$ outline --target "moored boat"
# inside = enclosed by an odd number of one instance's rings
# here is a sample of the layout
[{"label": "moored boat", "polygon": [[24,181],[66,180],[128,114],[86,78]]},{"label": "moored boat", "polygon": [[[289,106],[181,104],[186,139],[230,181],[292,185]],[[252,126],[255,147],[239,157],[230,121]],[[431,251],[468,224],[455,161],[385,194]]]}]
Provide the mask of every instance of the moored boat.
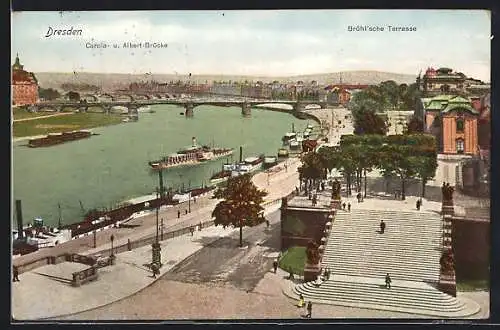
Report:
[{"label": "moored boat", "polygon": [[299,149],[300,145],[298,141],[295,139],[294,139],[289,142],[290,148],[294,150]]},{"label": "moored boat", "polygon": [[277,157],[275,156],[267,156],[265,157],[264,158],[264,162],[263,167],[266,168],[266,169],[274,166],[277,165],[278,161]]},{"label": "moored boat", "polygon": [[289,152],[287,148],[280,148],[278,151],[278,158],[284,158],[289,156]]},{"label": "moored boat", "polygon": [[91,131],[87,130],[80,130],[76,131],[59,133],[53,133],[41,138],[29,139],[28,146],[33,148],[42,147],[46,147],[64,143],[81,139],[88,138],[93,135]]}]

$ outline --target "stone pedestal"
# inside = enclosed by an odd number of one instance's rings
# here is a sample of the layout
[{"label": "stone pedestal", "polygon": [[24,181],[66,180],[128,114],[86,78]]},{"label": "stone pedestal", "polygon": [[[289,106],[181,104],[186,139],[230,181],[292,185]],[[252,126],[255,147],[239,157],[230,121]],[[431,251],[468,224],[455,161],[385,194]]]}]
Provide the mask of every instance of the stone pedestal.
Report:
[{"label": "stone pedestal", "polygon": [[455,212],[454,211],[454,206],[453,201],[449,202],[447,201],[443,201],[442,204],[441,214],[444,216],[446,215],[450,215],[453,216]]},{"label": "stone pedestal", "polygon": [[315,264],[312,264],[306,263],[304,269],[304,282],[307,282],[314,281],[317,279],[321,272],[321,267],[319,263]]},{"label": "stone pedestal", "polygon": [[331,208],[335,209],[336,210],[342,209],[341,208],[341,203],[342,205],[341,199],[332,199],[330,204]]},{"label": "stone pedestal", "polygon": [[439,290],[454,297],[456,297],[456,278],[454,273],[449,273],[451,274],[441,274],[440,277],[438,285]]}]

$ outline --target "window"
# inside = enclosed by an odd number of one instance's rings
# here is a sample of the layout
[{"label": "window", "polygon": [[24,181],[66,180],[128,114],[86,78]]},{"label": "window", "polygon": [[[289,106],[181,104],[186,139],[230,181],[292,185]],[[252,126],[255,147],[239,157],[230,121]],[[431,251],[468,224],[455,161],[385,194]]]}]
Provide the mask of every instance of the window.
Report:
[{"label": "window", "polygon": [[464,152],[464,140],[462,139],[457,139],[456,142],[456,149],[458,154],[463,154]]},{"label": "window", "polygon": [[459,132],[463,132],[464,130],[464,120],[461,118],[460,118],[456,120],[456,131]]}]

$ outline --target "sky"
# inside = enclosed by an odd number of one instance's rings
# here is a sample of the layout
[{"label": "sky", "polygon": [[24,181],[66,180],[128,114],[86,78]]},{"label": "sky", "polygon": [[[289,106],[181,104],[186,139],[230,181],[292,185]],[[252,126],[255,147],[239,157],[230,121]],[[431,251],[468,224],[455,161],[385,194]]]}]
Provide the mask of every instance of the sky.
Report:
[{"label": "sky", "polygon": [[[490,41],[491,23],[489,12],[482,10],[249,10],[245,11],[201,11],[57,12],[12,12],[11,53],[13,63],[17,52],[26,70],[36,72],[72,72],[194,74],[288,76],[358,70],[373,70],[416,75],[428,67],[448,67],[479,79],[490,81]],[[122,47],[124,42],[154,42],[167,44],[167,48],[131,49]],[[49,29],[68,29],[82,29],[81,36],[46,36]],[[384,31],[348,31],[348,26],[384,26]],[[395,26],[416,27],[417,31],[389,32],[388,25]],[[112,47],[105,49],[87,48],[88,43],[104,43]],[[114,50],[112,44],[116,44],[121,47]]]}]

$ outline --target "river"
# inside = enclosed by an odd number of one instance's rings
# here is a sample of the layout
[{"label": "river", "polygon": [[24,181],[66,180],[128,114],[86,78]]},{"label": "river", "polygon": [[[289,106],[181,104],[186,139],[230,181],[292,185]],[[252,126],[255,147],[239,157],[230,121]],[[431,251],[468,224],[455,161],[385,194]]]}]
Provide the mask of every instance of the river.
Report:
[{"label": "river", "polygon": [[[38,216],[42,217],[46,224],[54,226],[58,223],[58,202],[61,206],[64,225],[84,219],[80,201],[85,209],[110,207],[131,198],[152,193],[158,185],[158,175],[150,170],[147,162],[175,152],[181,148],[190,145],[193,135],[202,144],[234,148],[233,161],[239,158],[239,146],[243,146],[243,158],[261,154],[276,155],[283,135],[290,130],[293,122],[296,130],[303,130],[308,123],[316,125],[314,121],[300,120],[288,114],[253,108],[251,117],[242,117],[240,107],[197,106],[194,112],[194,118],[186,118],[179,114],[184,109],[171,105],[151,106],[155,113],[141,112],[139,121],[92,129],[97,135],[90,138],[46,148],[28,148],[25,141],[15,142],[13,146],[13,200],[22,199],[24,223],[28,223]],[[226,157],[199,165],[174,168],[164,170],[164,184],[177,190],[183,183],[185,188],[209,184],[209,177],[220,169]],[[16,221],[15,210],[13,206],[12,224]]]}]

